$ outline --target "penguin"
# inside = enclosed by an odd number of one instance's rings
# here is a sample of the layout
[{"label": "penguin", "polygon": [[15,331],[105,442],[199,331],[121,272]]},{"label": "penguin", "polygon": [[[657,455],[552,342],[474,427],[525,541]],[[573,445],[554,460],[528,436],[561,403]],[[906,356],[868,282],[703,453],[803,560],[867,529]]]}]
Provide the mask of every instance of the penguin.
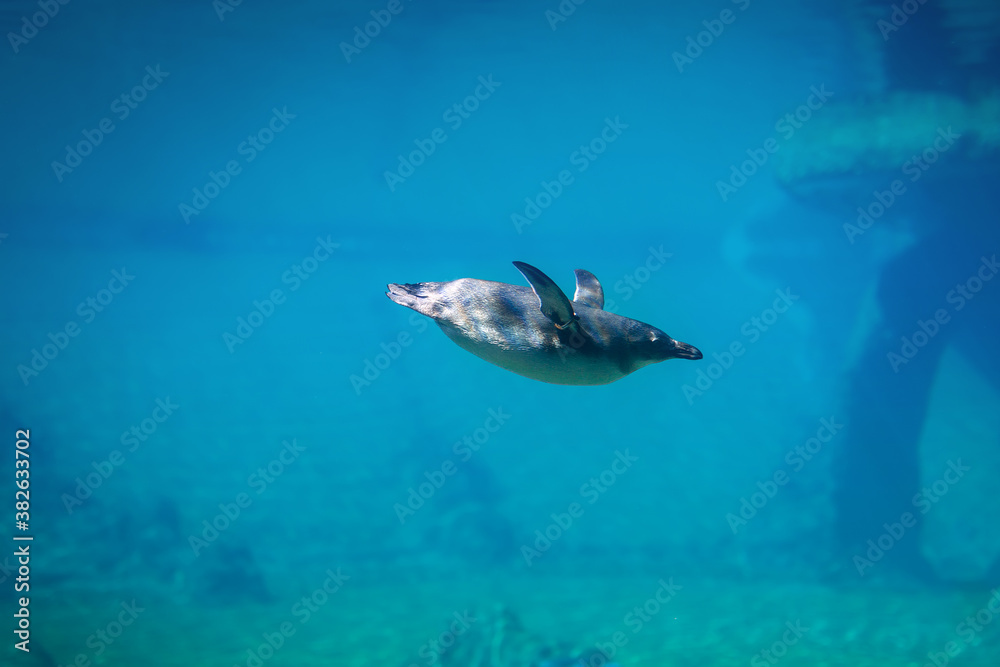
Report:
[{"label": "penguin", "polygon": [[593,274],[583,269],[576,269],[576,290],[572,302],[544,272],[528,264],[515,261],[514,265],[528,281],[531,287],[467,278],[444,282],[428,282],[412,284],[388,284],[386,295],[393,301],[433,319],[450,339],[467,351],[497,366],[534,380],[561,385],[602,385],[616,381],[650,364],[674,358],[696,360],[704,355],[694,346],[674,339],[656,327],[603,310],[604,294],[601,284]]}]

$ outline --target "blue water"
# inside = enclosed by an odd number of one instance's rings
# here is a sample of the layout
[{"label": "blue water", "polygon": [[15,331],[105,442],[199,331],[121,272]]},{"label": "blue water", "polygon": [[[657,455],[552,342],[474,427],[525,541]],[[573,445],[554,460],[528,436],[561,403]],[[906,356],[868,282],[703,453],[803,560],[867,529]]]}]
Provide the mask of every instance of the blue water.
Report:
[{"label": "blue water", "polygon": [[[1000,357],[997,353],[997,36],[988,20],[945,3],[801,2],[608,3],[310,2],[56,3],[2,4],[5,153],[0,210],[2,480],[9,541],[0,558],[6,665],[729,665],[996,665],[1000,652],[1000,504],[992,490],[1000,471]],[[608,310],[652,325],[704,352],[700,361],[668,360],[604,386],[547,385],[493,366],[454,345],[431,320],[387,300],[385,285],[475,278],[526,286],[512,260],[536,265],[572,297],[576,268],[602,280]]]}]

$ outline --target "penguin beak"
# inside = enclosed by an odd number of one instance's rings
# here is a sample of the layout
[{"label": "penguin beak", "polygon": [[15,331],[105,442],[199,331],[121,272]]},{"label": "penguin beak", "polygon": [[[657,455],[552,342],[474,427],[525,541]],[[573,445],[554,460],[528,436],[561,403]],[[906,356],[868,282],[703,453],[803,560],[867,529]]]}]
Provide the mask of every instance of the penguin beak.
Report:
[{"label": "penguin beak", "polygon": [[695,347],[686,343],[674,340],[671,357],[692,360],[698,360],[703,358],[703,354]]}]

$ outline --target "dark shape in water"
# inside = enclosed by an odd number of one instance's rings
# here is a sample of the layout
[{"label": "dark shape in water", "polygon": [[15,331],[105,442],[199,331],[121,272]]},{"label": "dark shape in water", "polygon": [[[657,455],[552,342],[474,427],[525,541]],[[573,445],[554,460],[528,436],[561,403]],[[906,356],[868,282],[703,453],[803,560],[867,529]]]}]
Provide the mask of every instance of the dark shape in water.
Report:
[{"label": "dark shape in water", "polygon": [[611,663],[609,657],[602,652],[593,648],[566,642],[552,642],[527,631],[513,612],[502,606],[497,606],[492,613],[476,614],[472,623],[463,623],[461,633],[456,633],[456,641],[450,648],[442,650],[438,655],[438,663],[443,667],[573,667],[595,665],[618,667],[617,663]]},{"label": "dark shape in water", "polygon": [[252,551],[246,545],[230,546],[219,544],[213,551],[217,558],[206,573],[206,580],[203,590],[206,597],[216,602],[225,604],[252,601],[262,603],[270,603],[274,601],[274,596],[268,589],[261,569]]}]

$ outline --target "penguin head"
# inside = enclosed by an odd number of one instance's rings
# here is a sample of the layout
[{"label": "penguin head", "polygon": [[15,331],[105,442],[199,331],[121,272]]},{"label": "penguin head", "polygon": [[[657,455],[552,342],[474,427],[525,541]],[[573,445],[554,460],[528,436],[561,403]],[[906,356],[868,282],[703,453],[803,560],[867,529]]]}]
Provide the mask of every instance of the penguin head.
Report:
[{"label": "penguin head", "polygon": [[644,365],[676,358],[692,360],[697,360],[703,357],[702,353],[692,345],[675,340],[663,331],[650,326],[633,344],[642,360]]}]

